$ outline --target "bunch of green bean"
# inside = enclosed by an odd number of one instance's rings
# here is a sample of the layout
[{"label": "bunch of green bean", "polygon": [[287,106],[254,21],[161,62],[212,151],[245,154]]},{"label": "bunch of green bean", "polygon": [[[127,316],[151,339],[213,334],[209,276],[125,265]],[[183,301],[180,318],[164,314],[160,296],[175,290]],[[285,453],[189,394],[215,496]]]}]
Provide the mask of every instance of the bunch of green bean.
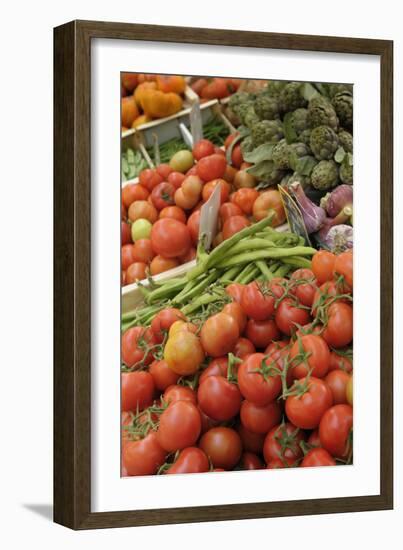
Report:
[{"label": "bunch of green bean", "polygon": [[177,307],[186,315],[196,315],[207,308],[211,308],[227,299],[225,288],[228,284],[235,283],[246,284],[254,280],[270,280],[275,277],[283,277],[296,268],[307,268],[311,266],[310,258],[317,250],[304,246],[303,238],[289,232],[278,232],[269,226],[270,219],[266,218],[261,221],[240,231],[222,243],[209,254],[204,251],[202,243],[199,247],[197,265],[185,275],[159,283],[151,280],[150,285],[140,287],[144,295],[145,307],[126,313],[122,318],[122,330],[138,325],[146,326],[158,311],[166,307]]}]

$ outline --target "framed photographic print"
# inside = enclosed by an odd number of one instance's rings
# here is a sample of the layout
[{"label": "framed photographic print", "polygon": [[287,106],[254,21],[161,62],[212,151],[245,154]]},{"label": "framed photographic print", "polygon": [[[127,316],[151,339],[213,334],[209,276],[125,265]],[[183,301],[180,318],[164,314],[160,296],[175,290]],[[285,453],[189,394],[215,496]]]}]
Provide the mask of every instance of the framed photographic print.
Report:
[{"label": "framed photographic print", "polygon": [[393,201],[393,45],[391,41],[80,21],[56,27],[54,34],[54,495],[54,521],[74,529],[82,529],[391,509],[393,505],[393,341]]}]

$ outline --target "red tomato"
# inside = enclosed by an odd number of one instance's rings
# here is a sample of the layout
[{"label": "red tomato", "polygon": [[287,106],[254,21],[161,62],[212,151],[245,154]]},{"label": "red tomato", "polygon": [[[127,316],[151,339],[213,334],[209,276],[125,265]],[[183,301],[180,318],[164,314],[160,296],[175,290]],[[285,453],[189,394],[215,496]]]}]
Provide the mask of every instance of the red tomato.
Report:
[{"label": "red tomato", "polygon": [[331,351],[330,356],[329,372],[338,369],[340,369],[350,374],[353,369],[352,360],[348,357],[343,355],[339,355],[336,351]]},{"label": "red tomato", "polygon": [[303,452],[300,443],[306,439],[305,433],[291,423],[287,422],[274,427],[270,430],[265,439],[263,449],[263,453],[266,464],[268,464],[276,458],[289,459],[293,461],[303,456]]},{"label": "red tomato", "polygon": [[145,438],[140,440],[127,442],[123,447],[122,452],[122,461],[128,476],[152,475],[156,474],[159,468],[165,461],[166,453],[159,444],[155,432],[150,432]]},{"label": "red tomato", "polygon": [[353,418],[353,409],[350,405],[344,404],[339,404],[332,407],[326,411],[321,420],[319,427],[319,436],[322,447],[328,451],[332,455],[337,458],[347,458],[352,449],[352,443],[350,437],[352,432]]},{"label": "red tomato", "polygon": [[229,134],[225,140],[224,143],[224,148],[226,149],[230,148],[229,147],[236,137],[238,137],[239,133],[240,132],[234,132],[236,133]]},{"label": "red tomato", "polygon": [[257,321],[261,321],[269,319],[274,312],[275,301],[269,290],[267,282],[258,282],[254,281],[245,286],[242,293],[241,301],[241,305],[246,315]]},{"label": "red tomato", "polygon": [[151,326],[151,330],[153,331],[156,342],[162,342],[164,339],[173,323],[179,320],[186,320],[186,318],[182,312],[178,309],[174,308],[165,308],[155,315],[152,321]]},{"label": "red tomato", "polygon": [[326,377],[325,381],[328,385],[332,393],[333,397],[333,404],[347,404],[346,392],[347,384],[350,379],[350,375],[346,372],[340,369],[329,372]]},{"label": "red tomato", "polygon": [[241,305],[236,301],[225,305],[222,312],[229,315],[234,318],[237,323],[239,330],[240,335],[244,330],[246,325],[247,319],[245,314],[242,309]]},{"label": "red tomato", "polygon": [[189,217],[187,221],[187,225],[192,241],[195,246],[197,246],[199,237],[200,218],[201,212],[200,214],[200,210],[193,212]]},{"label": "red tomato", "polygon": [[186,225],[176,220],[168,218],[157,220],[157,222],[153,225],[151,232],[151,240],[154,251],[161,256],[168,258],[173,258],[185,254],[191,246],[191,240],[189,231]]},{"label": "red tomato", "polygon": [[238,382],[239,388],[243,396],[248,400],[258,405],[262,406],[266,405],[275,399],[280,393],[282,385],[280,377],[276,370],[276,366],[272,366],[266,356],[261,353],[256,353],[251,355],[239,366],[238,373]]},{"label": "red tomato", "polygon": [[173,385],[168,387],[165,391],[163,395],[163,401],[166,403],[173,403],[179,401],[188,401],[194,404],[198,403],[197,402],[197,398],[196,393],[194,390],[187,386]]},{"label": "red tomato", "polygon": [[160,211],[159,217],[160,219],[167,218],[175,219],[185,224],[187,220],[185,212],[180,208],[177,206],[169,206],[164,208]]},{"label": "red tomato", "polygon": [[146,188],[139,184],[132,183],[125,185],[122,189],[122,201],[125,207],[129,208],[132,203],[138,200],[147,200],[148,196],[149,196],[149,192]]},{"label": "red tomato", "polygon": [[122,269],[125,270],[133,263],[137,260],[135,260],[134,251],[134,245],[132,244],[125,244],[122,246],[121,253],[121,257]]},{"label": "red tomato", "polygon": [[333,281],[327,281],[320,286],[315,293],[313,302],[312,307],[312,314],[317,315],[321,309],[322,310],[335,303],[349,303],[349,299],[338,297],[343,293],[341,288]]},{"label": "red tomato", "polygon": [[246,330],[246,337],[258,348],[265,348],[274,340],[280,339],[280,333],[274,321],[270,319],[265,321],[255,321],[254,319],[250,319],[247,323]]},{"label": "red tomato", "polygon": [[320,250],[313,255],[312,260],[312,270],[317,281],[319,285],[327,281],[331,281],[333,277],[334,268],[336,257],[333,253],[325,250]]},{"label": "red tomato", "polygon": [[243,359],[252,354],[256,352],[256,351],[255,347],[251,341],[246,338],[240,337],[237,341],[234,347],[233,354],[237,357]]},{"label": "red tomato", "polygon": [[198,161],[205,157],[209,156],[213,154],[214,154],[214,144],[210,141],[206,139],[203,139],[199,141],[194,145],[192,152],[194,159]]},{"label": "red tomato", "polygon": [[286,298],[280,302],[275,314],[275,321],[280,331],[289,336],[297,327],[297,325],[305,325],[310,322],[311,319],[308,311],[297,304],[292,299]]},{"label": "red tomato", "polygon": [[166,474],[174,474],[195,473],[208,472],[210,467],[208,459],[205,453],[197,447],[189,447],[182,450],[174,463],[166,472]]},{"label": "red tomato", "polygon": [[149,372],[141,371],[121,373],[121,403],[122,411],[141,411],[151,405],[153,401],[153,397],[155,388],[153,378]]},{"label": "red tomato", "polygon": [[147,264],[143,262],[135,262],[129,266],[126,271],[126,284],[131,284],[144,279],[147,277]]},{"label": "red tomato", "polygon": [[173,171],[169,164],[163,163],[156,167],[156,172],[164,179],[162,180],[166,180],[168,177]]},{"label": "red tomato", "polygon": [[224,241],[226,240],[246,227],[248,227],[250,224],[249,220],[244,216],[232,216],[224,223],[222,232]]},{"label": "red tomato", "polygon": [[197,394],[198,402],[200,408],[205,414],[214,420],[221,421],[227,421],[237,415],[240,409],[242,397],[236,384],[230,382],[225,378],[221,376],[208,376],[199,386]]},{"label": "red tomato", "polygon": [[353,253],[351,250],[342,253],[337,256],[335,260],[334,267],[334,278],[342,277],[344,285],[345,286],[350,290],[353,288]]},{"label": "red tomato", "polygon": [[167,179],[168,182],[172,184],[175,188],[175,189],[179,189],[181,186],[186,176],[180,172],[174,171],[169,174],[169,175]]},{"label": "red tomato", "polygon": [[322,335],[325,341],[331,346],[335,348],[339,348],[347,346],[352,342],[353,336],[353,309],[349,304],[336,302],[330,305],[327,311],[328,319]]},{"label": "red tomato", "polygon": [[150,264],[150,271],[151,275],[156,275],[158,274],[174,268],[179,265],[179,261],[175,258],[165,258],[162,256],[158,255],[153,258]]},{"label": "red tomato", "polygon": [[139,200],[131,204],[128,211],[128,215],[129,219],[133,222],[139,219],[147,219],[151,224],[155,223],[158,218],[158,213],[155,207],[150,202],[143,200]]},{"label": "red tomato", "polygon": [[132,243],[131,233],[131,229],[129,224],[126,222],[122,221],[121,224],[121,244],[124,245]]},{"label": "red tomato", "polygon": [[263,463],[259,457],[255,454],[248,452],[244,452],[241,457],[241,461],[240,465],[243,470],[252,470],[263,469],[264,467]]},{"label": "red tomato", "polygon": [[231,197],[231,202],[239,207],[243,212],[245,214],[249,216],[252,215],[254,202],[259,197],[259,193],[256,189],[252,188],[241,188],[236,191]]},{"label": "red tomato", "polygon": [[197,174],[203,181],[208,182],[217,178],[221,178],[224,174],[226,167],[226,161],[225,157],[214,153],[214,154],[201,158],[196,167]]},{"label": "red tomato", "polygon": [[244,285],[237,283],[232,283],[227,286],[225,290],[227,294],[228,294],[232,297],[235,302],[241,303],[241,300],[244,288],[245,288]]},{"label": "red tomato", "polygon": [[155,344],[152,332],[142,327],[132,327],[125,331],[122,337],[121,343],[122,347],[122,361],[129,367],[133,367],[134,365],[142,363],[147,365],[150,364],[153,359],[151,352],[146,354],[146,346],[151,346]]},{"label": "red tomato", "polygon": [[227,377],[228,369],[228,356],[223,356],[212,360],[209,364],[207,368],[203,371],[199,379],[199,384],[201,384],[207,377],[212,376],[221,376],[225,378]]},{"label": "red tomato", "polygon": [[197,251],[196,248],[193,247],[192,246],[186,254],[179,257],[180,263],[186,263],[196,259],[197,255]]},{"label": "red tomato", "polygon": [[242,211],[237,205],[230,202],[226,202],[221,205],[220,210],[220,214],[221,218],[224,223],[230,218],[233,216],[241,216],[243,212]]},{"label": "red tomato", "polygon": [[265,434],[281,421],[282,411],[281,407],[278,401],[274,401],[264,406],[259,406],[251,402],[244,400],[242,403],[240,411],[240,418],[242,423],[246,429],[254,433]]},{"label": "red tomato", "polygon": [[144,187],[150,192],[160,183],[163,181],[163,177],[154,169],[146,169],[141,171],[139,175],[139,183]]},{"label": "red tomato", "polygon": [[295,285],[292,290],[293,293],[297,298],[301,304],[311,307],[313,303],[315,294],[317,287],[316,280],[313,273],[310,269],[303,269],[297,269],[291,276],[291,282]]},{"label": "red tomato", "polygon": [[151,239],[138,239],[135,243],[133,253],[136,262],[150,263],[154,256],[152,248]]},{"label": "red tomato", "polygon": [[267,466],[267,469],[277,469],[293,467],[297,467],[297,463],[295,459],[291,458],[280,457],[276,457],[269,462]]},{"label": "red tomato", "polygon": [[233,149],[232,151],[231,158],[232,165],[239,169],[244,161],[240,144],[236,144]]},{"label": "red tomato", "polygon": [[154,384],[157,390],[162,391],[166,390],[170,386],[175,385],[180,376],[172,371],[164,360],[158,360],[160,361],[155,361],[150,365],[149,372],[153,378]]},{"label": "red tomato", "polygon": [[327,384],[323,380],[311,376],[295,382],[291,390],[297,392],[293,395],[287,397],[285,407],[287,418],[296,426],[303,429],[313,429],[318,426],[324,413],[332,406],[333,402],[332,392]]},{"label": "red tomato", "polygon": [[237,321],[235,321],[234,317],[224,313],[219,313],[206,320],[202,327],[200,335],[202,345],[205,352],[212,357],[219,357],[232,351],[239,336],[239,329]]},{"label": "red tomato", "polygon": [[255,433],[248,430],[240,423],[237,428],[237,431],[241,439],[243,448],[246,451],[258,454],[262,453],[263,446],[265,435]]},{"label": "red tomato", "polygon": [[236,168],[228,164],[227,165],[223,178],[225,180],[229,183],[233,183],[235,179],[236,175],[238,171]]},{"label": "red tomato", "polygon": [[168,182],[162,182],[154,187],[151,194],[151,200],[156,209],[160,211],[165,208],[171,206],[175,204],[174,198],[175,190],[174,186]]},{"label": "red tomato", "polygon": [[285,213],[280,194],[277,190],[271,189],[260,194],[260,195],[255,201],[253,207],[253,215],[256,221],[259,221],[268,216],[271,215],[273,216],[271,224],[273,228],[284,223],[286,219]]},{"label": "red tomato", "polygon": [[236,431],[230,428],[224,427],[215,427],[206,432],[201,438],[199,444],[200,448],[204,451],[209,458],[214,468],[222,468],[226,470],[230,470],[239,462],[242,452],[242,445],[240,437]]},{"label": "red tomato", "polygon": [[201,430],[201,421],[200,414],[196,406],[190,401],[180,401],[172,402],[165,411],[161,414],[157,435],[158,441],[162,448],[169,452],[175,451],[179,449],[183,449],[194,445],[199,437]]},{"label": "red tomato", "polygon": [[328,372],[330,361],[330,351],[328,345],[321,336],[313,334],[308,334],[299,337],[294,343],[290,352],[290,357],[293,377],[299,379],[306,377],[309,373],[318,378],[323,378]]},{"label": "red tomato", "polygon": [[305,456],[301,464],[301,467],[309,467],[332,466],[336,465],[334,458],[324,449],[319,447],[309,450]]},{"label": "red tomato", "polygon": [[216,186],[220,186],[220,201],[221,205],[228,201],[230,191],[231,187],[224,179],[216,179],[209,181],[203,186],[202,195],[203,202],[207,202],[214,190]]},{"label": "red tomato", "polygon": [[284,294],[288,285],[288,280],[282,277],[274,277],[269,283],[269,289],[276,299],[281,298]]}]

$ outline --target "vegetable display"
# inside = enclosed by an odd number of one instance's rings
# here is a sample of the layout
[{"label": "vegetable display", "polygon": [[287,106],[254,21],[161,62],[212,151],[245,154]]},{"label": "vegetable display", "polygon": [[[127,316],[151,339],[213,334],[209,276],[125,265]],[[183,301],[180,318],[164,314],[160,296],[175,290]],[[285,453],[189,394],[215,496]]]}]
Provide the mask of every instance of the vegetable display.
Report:
[{"label": "vegetable display", "polygon": [[[180,138],[172,138],[146,150],[156,168],[145,166],[142,152],[128,148],[122,155],[122,181],[139,177],[123,185],[121,212],[121,265],[124,308],[121,319],[121,476],[139,476],[345,465],[353,462],[353,91],[351,85],[302,82],[259,81],[212,77],[182,77],[123,73],[122,78],[122,125],[132,128],[150,118],[165,117],[181,103],[187,85],[199,96],[201,103],[215,99],[215,115],[203,127],[203,137],[190,147]],[[213,235],[201,234],[208,208]],[[216,204],[202,209],[215,190]],[[195,260],[174,273],[169,270]]]},{"label": "vegetable display", "polygon": [[337,255],[303,246],[299,237],[290,233],[279,233],[270,226],[270,216],[240,231],[207,254],[200,245],[198,265],[183,277],[143,287],[144,305],[122,316],[122,474],[127,476],[176,473],[197,473],[226,470],[324,466],[348,464],[352,462],[352,424],[353,414],[351,394],[352,366],[352,251]]}]

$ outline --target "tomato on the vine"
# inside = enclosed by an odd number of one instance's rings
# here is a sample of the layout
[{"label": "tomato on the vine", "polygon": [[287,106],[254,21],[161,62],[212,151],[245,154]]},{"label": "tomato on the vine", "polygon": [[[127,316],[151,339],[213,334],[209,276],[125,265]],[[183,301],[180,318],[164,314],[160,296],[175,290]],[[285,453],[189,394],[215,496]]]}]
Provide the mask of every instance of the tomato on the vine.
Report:
[{"label": "tomato on the vine", "polygon": [[132,411],[134,412],[141,411],[152,404],[155,388],[153,377],[149,372],[141,371],[135,371],[133,372],[123,372],[121,375],[121,403],[122,411]]},{"label": "tomato on the vine", "polygon": [[308,451],[303,460],[300,467],[313,467],[328,466],[332,466],[336,465],[336,461],[334,459],[329,453],[329,452],[324,449],[320,447],[318,447]]},{"label": "tomato on the vine", "polygon": [[242,443],[239,434],[231,428],[220,426],[211,429],[202,435],[199,444],[200,448],[204,451],[209,458],[214,468],[222,468],[226,470],[230,470],[239,462],[242,451]]},{"label": "tomato on the vine", "polygon": [[295,382],[291,389],[291,395],[286,399],[285,408],[287,418],[296,426],[303,429],[313,429],[318,426],[324,414],[333,404],[333,398],[332,393],[328,385],[321,379],[311,376]]},{"label": "tomato on the vine", "polygon": [[297,303],[292,299],[288,298],[284,298],[277,307],[275,314],[275,321],[280,331],[287,335],[291,335],[293,331],[295,331],[298,325],[306,325],[310,320],[310,314],[305,307]]},{"label": "tomato on the vine", "polygon": [[213,375],[206,378],[200,383],[197,394],[198,402],[199,406],[205,414],[214,420],[223,421],[228,421],[237,415],[240,409],[242,397],[237,385],[231,382],[222,376]]},{"label": "tomato on the vine", "polygon": [[288,422],[286,422],[272,428],[266,436],[263,448],[263,453],[266,464],[269,464],[271,460],[278,458],[289,460],[290,459],[294,461],[302,457],[303,453],[300,443],[301,441],[305,441],[306,437],[305,433],[294,425]]},{"label": "tomato on the vine", "polygon": [[266,405],[275,399],[280,393],[282,385],[278,367],[276,363],[271,364],[270,360],[263,353],[256,353],[251,355],[239,366],[238,373],[238,382],[239,388],[243,396],[248,400],[258,405],[262,406]]},{"label": "tomato on the vine", "polygon": [[142,439],[135,441],[129,441],[122,447],[122,462],[128,476],[136,476],[156,474],[159,468],[165,462],[166,452],[160,445],[155,432],[151,432]]},{"label": "tomato on the vine", "polygon": [[274,401],[264,406],[259,406],[249,401],[245,400],[241,403],[240,414],[240,418],[243,425],[246,429],[254,433],[265,434],[280,422],[282,413],[282,409],[278,401]]},{"label": "tomato on the vine", "polygon": [[159,360],[154,362],[150,365],[149,372],[153,379],[156,389],[161,391],[165,391],[169,387],[175,384],[179,378],[179,375],[173,372],[169,367],[165,360]]},{"label": "tomato on the vine", "polygon": [[132,367],[136,365],[140,366],[141,363],[147,365],[152,362],[153,358],[152,353],[146,350],[156,344],[153,334],[150,330],[143,327],[132,327],[124,332],[121,342],[122,348],[122,360],[128,367]]},{"label": "tomato on the vine", "polygon": [[180,310],[176,308],[165,308],[156,314],[151,323],[151,329],[157,342],[162,342],[164,338],[168,332],[173,323],[179,320],[186,320],[186,318]]},{"label": "tomato on the vine", "polygon": [[352,443],[351,439],[353,420],[353,410],[351,406],[347,404],[338,404],[328,409],[323,416],[320,422],[319,429],[319,435],[321,444],[329,453],[335,457],[344,459],[348,457],[352,450]]},{"label": "tomato on the vine", "polygon": [[313,255],[312,260],[312,270],[317,281],[319,285],[327,281],[331,281],[333,278],[334,267],[336,259],[336,255],[331,252],[324,250],[320,250]]},{"label": "tomato on the vine", "polygon": [[209,461],[204,451],[197,447],[187,447],[180,452],[178,457],[165,473],[170,474],[196,473],[209,472]]},{"label": "tomato on the vine", "polygon": [[310,372],[314,377],[323,378],[327,373],[329,368],[330,358],[330,351],[326,342],[321,336],[313,334],[298,336],[290,351],[290,364],[294,378],[300,379],[306,377]]},{"label": "tomato on the vine", "polygon": [[262,460],[255,454],[250,452],[244,452],[241,457],[241,460],[240,465],[243,470],[252,470],[263,469],[264,467]]},{"label": "tomato on the vine", "polygon": [[236,342],[239,337],[239,326],[234,317],[225,313],[218,313],[207,319],[204,323],[201,330],[200,335],[201,342],[204,350],[207,354],[213,357],[219,357],[233,350]]},{"label": "tomato on the vine", "polygon": [[304,268],[295,270],[291,276],[290,280],[292,284],[292,292],[297,298],[301,304],[311,307],[312,305],[317,287],[316,280],[312,271],[312,270]]},{"label": "tomato on the vine", "polygon": [[253,319],[249,319],[249,321],[247,322],[245,334],[248,339],[252,342],[252,344],[258,348],[266,348],[271,342],[280,338],[280,333],[275,323],[272,319],[261,321],[257,321]]},{"label": "tomato on the vine", "polygon": [[184,386],[174,383],[174,385],[171,385],[166,388],[162,397],[163,401],[168,404],[173,403],[177,401],[188,401],[196,405],[197,403],[197,397],[196,393],[193,389],[188,386]]},{"label": "tomato on the vine", "polygon": [[261,321],[269,319],[274,312],[275,300],[270,291],[268,285],[264,282],[259,282],[253,281],[244,287],[241,298],[241,306],[245,313],[251,318],[257,321]]}]

